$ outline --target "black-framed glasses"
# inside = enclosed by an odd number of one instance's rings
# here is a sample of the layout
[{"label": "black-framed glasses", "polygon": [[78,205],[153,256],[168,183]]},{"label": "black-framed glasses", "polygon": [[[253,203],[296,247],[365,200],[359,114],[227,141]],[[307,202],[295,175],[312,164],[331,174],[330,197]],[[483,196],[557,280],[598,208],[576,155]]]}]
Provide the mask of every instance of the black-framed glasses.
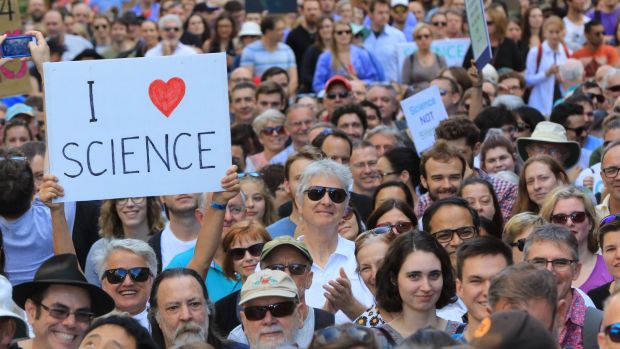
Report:
[{"label": "black-framed glasses", "polygon": [[450,242],[453,238],[456,233],[461,240],[466,240],[472,238],[476,236],[478,231],[474,226],[465,226],[467,227],[462,227],[455,229],[447,229],[436,232],[432,234],[435,239],[440,243],[446,243]]},{"label": "black-framed glasses", "polygon": [[144,282],[148,280],[152,275],[148,267],[135,267],[130,269],[120,268],[106,270],[103,274],[102,279],[106,279],[110,284],[118,284],[123,282],[128,275],[132,281],[137,282]]},{"label": "black-framed glasses", "polygon": [[352,31],[350,30],[339,30],[334,32],[336,33],[334,34],[339,35],[344,35],[344,34],[348,35],[352,34]]},{"label": "black-framed glasses", "polygon": [[144,203],[146,199],[145,197],[132,197],[128,198],[124,198],[118,199],[116,200],[116,204],[119,206],[126,206],[130,199],[135,205],[139,205]]},{"label": "black-framed glasses", "polygon": [[387,223],[379,225],[374,229],[381,228],[387,228],[392,231],[396,232],[399,234],[403,234],[409,231],[413,228],[413,223],[411,222],[398,222],[394,224]]},{"label": "black-framed glasses", "polygon": [[237,174],[237,178],[242,179],[240,178],[251,177],[257,178],[262,176],[262,174],[258,172],[246,172],[242,173],[239,173]]},{"label": "black-framed glasses", "polygon": [[336,99],[337,98],[344,99],[348,97],[350,93],[349,91],[344,91],[342,92],[337,92],[339,93],[331,92],[326,94],[326,98],[332,100]]},{"label": "black-framed glasses", "polygon": [[164,27],[163,30],[167,32],[172,32],[170,31],[179,32],[180,30],[180,28],[178,27]]},{"label": "black-framed glasses", "polygon": [[573,223],[581,223],[585,221],[587,217],[587,216],[586,212],[581,211],[577,211],[569,214],[568,215],[564,214],[559,214],[551,215],[550,219],[551,223],[562,225],[565,225],[568,221],[569,217]]},{"label": "black-framed glasses", "polygon": [[611,167],[603,168],[602,171],[606,177],[611,179],[616,178],[620,169],[620,168],[611,166],[613,167]]},{"label": "black-framed glasses", "polygon": [[309,268],[310,267],[306,264],[298,263],[292,263],[288,264],[273,264],[266,267],[265,269],[276,270],[284,272],[288,269],[291,275],[297,275],[295,276],[303,275]]},{"label": "black-framed glasses", "polygon": [[436,22],[432,22],[433,27],[434,26],[443,27],[447,26],[447,22],[443,22],[437,21]]},{"label": "black-framed glasses", "polygon": [[96,30],[103,29],[107,29],[108,27],[108,25],[95,25],[92,27]]},{"label": "black-framed glasses", "polygon": [[616,343],[620,343],[620,323],[614,323],[605,327],[604,332],[611,340],[612,342]]},{"label": "black-framed glasses", "polygon": [[596,100],[596,102],[601,103],[602,103],[605,101],[605,97],[601,94],[590,93],[586,93],[585,96],[591,100]]},{"label": "black-framed glasses", "polygon": [[[330,326],[322,329],[316,332],[314,342],[322,346],[330,345],[332,343],[338,340],[343,336],[345,336],[354,341],[354,345],[357,346],[366,344],[369,345],[373,344],[375,339],[373,332],[368,328],[353,324],[345,324],[347,325],[334,326]],[[368,347],[375,347],[373,345]]]},{"label": "black-framed glasses", "polygon": [[523,252],[524,250],[525,243],[526,239],[524,238],[516,240],[516,241],[509,244],[512,247],[517,247],[519,251]]},{"label": "black-framed glasses", "polygon": [[526,261],[540,269],[546,269],[548,264],[551,264],[553,269],[557,271],[564,271],[568,269],[572,264],[577,262],[577,260],[573,260],[565,258],[561,258],[550,260],[543,258],[533,258],[533,259]]},{"label": "black-framed glasses", "polygon": [[285,127],[282,125],[277,125],[279,126],[270,127],[266,127],[262,130],[261,131],[262,134],[267,135],[274,135],[274,133],[277,135],[282,135],[286,133]]},{"label": "black-framed glasses", "polygon": [[84,310],[71,311],[67,308],[63,308],[52,306],[54,307],[49,307],[41,302],[37,302],[44,310],[48,312],[51,317],[58,320],[66,320],[69,316],[73,314],[76,322],[90,324],[95,315],[94,313]]},{"label": "black-framed glasses", "polygon": [[233,248],[229,250],[229,253],[234,260],[239,260],[243,259],[247,251],[251,256],[256,257],[260,257],[261,254],[264,246],[264,243],[258,243],[245,248]]},{"label": "black-framed glasses", "polygon": [[324,197],[326,193],[328,193],[330,200],[335,203],[340,203],[344,202],[348,195],[347,190],[340,188],[335,188],[319,186],[313,186],[303,192],[308,195],[309,199],[313,201],[319,201]]},{"label": "black-framed glasses", "polygon": [[274,304],[261,306],[248,306],[243,309],[246,318],[251,321],[257,321],[261,320],[265,318],[267,312],[270,312],[272,316],[280,318],[292,315],[296,307],[296,301],[286,301]]}]

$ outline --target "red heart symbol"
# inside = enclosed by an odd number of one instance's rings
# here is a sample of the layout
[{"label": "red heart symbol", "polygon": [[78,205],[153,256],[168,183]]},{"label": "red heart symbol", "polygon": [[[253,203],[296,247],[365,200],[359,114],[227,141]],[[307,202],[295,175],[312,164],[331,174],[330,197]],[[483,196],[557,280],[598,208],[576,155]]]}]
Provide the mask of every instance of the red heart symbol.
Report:
[{"label": "red heart symbol", "polygon": [[149,87],[149,96],[153,104],[168,118],[181,101],[183,99],[185,92],[185,84],[183,79],[177,77],[173,77],[167,82],[160,80],[156,80],[152,81]]}]

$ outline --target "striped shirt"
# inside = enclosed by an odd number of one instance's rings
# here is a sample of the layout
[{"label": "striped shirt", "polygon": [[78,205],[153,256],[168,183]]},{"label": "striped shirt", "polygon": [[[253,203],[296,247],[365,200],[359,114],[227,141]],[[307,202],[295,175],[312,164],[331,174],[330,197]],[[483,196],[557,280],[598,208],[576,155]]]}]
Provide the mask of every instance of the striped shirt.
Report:
[{"label": "striped shirt", "polygon": [[296,62],[294,53],[290,47],[283,43],[278,43],[277,48],[273,51],[268,51],[260,40],[245,47],[242,53],[241,60],[241,66],[253,66],[254,72],[254,76],[261,76],[263,72],[272,67],[279,67],[286,70],[296,67]]}]

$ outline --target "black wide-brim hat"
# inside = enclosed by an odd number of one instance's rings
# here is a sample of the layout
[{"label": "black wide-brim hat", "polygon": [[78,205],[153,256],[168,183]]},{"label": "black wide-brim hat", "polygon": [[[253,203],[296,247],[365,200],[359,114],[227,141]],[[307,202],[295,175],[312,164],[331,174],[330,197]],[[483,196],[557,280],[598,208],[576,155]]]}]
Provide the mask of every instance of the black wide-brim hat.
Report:
[{"label": "black wide-brim hat", "polygon": [[61,254],[54,256],[43,262],[35,274],[33,281],[20,284],[13,287],[13,299],[18,306],[24,309],[26,300],[39,290],[51,285],[67,285],[79,287],[86,290],[89,294],[91,299],[91,311],[98,317],[106,314],[113,310],[115,306],[113,299],[104,291],[98,287],[87,282],[85,277],[78,267],[78,261],[76,256],[72,254]]}]

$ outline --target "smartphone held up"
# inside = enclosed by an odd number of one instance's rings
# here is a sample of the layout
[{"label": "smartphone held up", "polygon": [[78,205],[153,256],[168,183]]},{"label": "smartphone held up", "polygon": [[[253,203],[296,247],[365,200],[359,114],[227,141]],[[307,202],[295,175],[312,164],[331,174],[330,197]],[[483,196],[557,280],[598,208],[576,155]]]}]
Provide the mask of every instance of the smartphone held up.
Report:
[{"label": "smartphone held up", "polygon": [[0,46],[2,58],[12,58],[27,57],[32,56],[28,44],[31,42],[37,43],[34,36],[13,36],[11,37],[6,37],[4,41]]}]

